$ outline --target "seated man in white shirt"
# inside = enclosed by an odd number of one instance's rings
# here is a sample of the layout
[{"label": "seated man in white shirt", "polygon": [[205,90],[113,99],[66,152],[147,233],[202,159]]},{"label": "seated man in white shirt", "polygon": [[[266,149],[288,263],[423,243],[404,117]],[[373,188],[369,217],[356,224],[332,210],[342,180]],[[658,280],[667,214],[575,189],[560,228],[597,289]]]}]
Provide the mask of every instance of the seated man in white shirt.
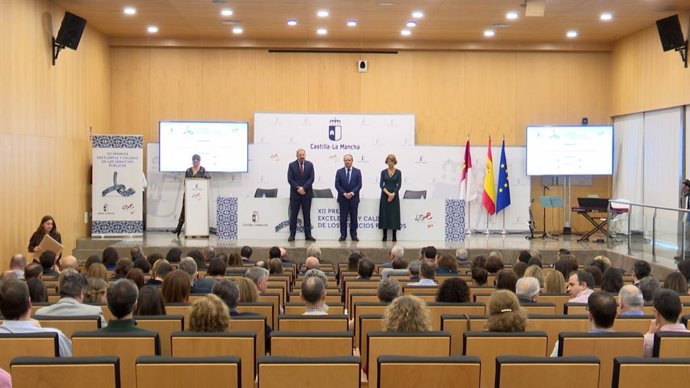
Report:
[{"label": "seated man in white shirt", "polygon": [[421,264],[420,273],[420,278],[419,282],[413,283],[408,283],[407,286],[436,286],[437,284],[435,280],[435,276],[436,272],[434,265],[426,261]]},{"label": "seated man in white shirt", "polygon": [[4,282],[0,288],[0,311],[4,318],[4,322],[0,327],[0,333],[30,333],[53,332],[58,333],[59,351],[59,356],[64,357],[71,357],[72,353],[72,346],[71,342],[60,330],[53,328],[42,328],[38,322],[31,319],[31,304],[28,286],[24,281],[16,280],[9,280]]},{"label": "seated man in white shirt", "polygon": [[68,317],[71,316],[100,316],[101,327],[105,326],[106,322],[102,314],[102,309],[98,306],[88,305],[83,303],[87,284],[85,277],[73,269],[67,269],[60,274],[58,289],[60,295],[60,299],[57,303],[41,308],[36,311],[35,315],[42,316]]},{"label": "seated man in white shirt", "polygon": [[571,272],[566,289],[572,298],[568,300],[568,303],[587,303],[590,295],[592,294],[594,285],[594,280],[591,274],[585,271],[580,270],[575,272]]},{"label": "seated man in white shirt", "polygon": [[305,303],[305,311],[302,315],[328,315],[328,309],[325,303],[326,297],[326,288],[322,280],[316,276],[312,276],[305,278],[301,286],[301,297]]}]

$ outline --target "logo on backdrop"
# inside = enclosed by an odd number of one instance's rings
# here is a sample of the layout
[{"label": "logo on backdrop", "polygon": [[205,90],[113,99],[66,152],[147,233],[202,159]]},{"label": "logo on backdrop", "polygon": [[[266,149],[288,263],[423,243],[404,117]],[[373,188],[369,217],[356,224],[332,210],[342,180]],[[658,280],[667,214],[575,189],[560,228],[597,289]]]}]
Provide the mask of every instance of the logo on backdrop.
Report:
[{"label": "logo on backdrop", "polygon": [[254,211],[252,214],[252,222],[254,223],[258,223],[260,219],[258,211]]},{"label": "logo on backdrop", "polygon": [[342,125],[341,121],[335,118],[329,121],[328,134],[329,140],[333,141],[337,141],[341,140],[342,136]]}]

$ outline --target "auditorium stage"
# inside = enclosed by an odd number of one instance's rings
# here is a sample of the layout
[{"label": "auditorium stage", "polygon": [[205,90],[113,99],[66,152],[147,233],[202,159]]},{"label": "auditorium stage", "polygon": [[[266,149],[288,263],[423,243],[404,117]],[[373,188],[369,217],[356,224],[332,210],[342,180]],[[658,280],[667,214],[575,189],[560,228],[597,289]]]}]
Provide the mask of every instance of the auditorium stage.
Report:
[{"label": "auditorium stage", "polygon": [[[628,254],[628,241],[626,236],[621,236],[602,242],[586,241],[578,242],[579,235],[564,235],[551,239],[536,238],[531,240],[526,239],[527,234],[493,234],[487,235],[480,232],[471,234],[464,242],[397,241],[405,250],[405,259],[416,259],[420,247],[433,245],[442,253],[454,254],[458,247],[468,248],[471,257],[498,249],[503,255],[506,263],[513,263],[520,250],[538,249],[542,254],[544,263],[553,263],[559,248],[566,248],[576,255],[580,263],[587,264],[597,255],[605,255],[611,259],[616,266],[631,270],[633,261],[639,259],[649,261],[657,274],[664,277],[669,272],[675,270],[676,264],[673,258],[676,250],[657,247],[655,254],[652,253],[649,241],[641,237],[634,237],[631,244],[631,254]],[[103,249],[110,246],[116,248],[122,257],[128,257],[130,247],[137,245],[143,247],[146,254],[158,252],[164,255],[172,247],[179,247],[185,252],[194,249],[202,249],[212,245],[217,252],[238,252],[242,246],[247,245],[254,249],[253,260],[267,259],[270,247],[276,245],[286,248],[290,258],[299,262],[304,260],[307,246],[312,243],[302,240],[292,242],[263,240],[219,240],[213,234],[208,238],[177,238],[170,232],[156,231],[145,233],[143,237],[106,238],[92,237],[79,239],[73,254],[83,261],[90,255],[100,255]],[[349,252],[356,249],[365,251],[370,258],[376,262],[386,261],[390,249],[395,243],[378,241],[343,242],[320,239],[315,243],[322,249],[322,257],[333,262],[346,262]]]}]

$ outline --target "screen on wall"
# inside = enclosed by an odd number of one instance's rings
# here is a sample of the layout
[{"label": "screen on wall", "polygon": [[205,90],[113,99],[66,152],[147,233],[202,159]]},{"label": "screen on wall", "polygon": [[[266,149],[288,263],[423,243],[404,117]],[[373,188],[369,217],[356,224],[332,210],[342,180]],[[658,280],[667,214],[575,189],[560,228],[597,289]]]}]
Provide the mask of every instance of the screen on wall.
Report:
[{"label": "screen on wall", "polygon": [[527,175],[531,176],[554,175],[613,175],[613,126],[608,126],[586,125],[587,126],[528,126],[526,132]]},{"label": "screen on wall", "polygon": [[209,172],[248,172],[248,122],[176,121],[160,121],[159,126],[160,161],[159,168],[161,172],[183,172],[192,165],[192,156],[197,153],[201,158],[201,165]]}]

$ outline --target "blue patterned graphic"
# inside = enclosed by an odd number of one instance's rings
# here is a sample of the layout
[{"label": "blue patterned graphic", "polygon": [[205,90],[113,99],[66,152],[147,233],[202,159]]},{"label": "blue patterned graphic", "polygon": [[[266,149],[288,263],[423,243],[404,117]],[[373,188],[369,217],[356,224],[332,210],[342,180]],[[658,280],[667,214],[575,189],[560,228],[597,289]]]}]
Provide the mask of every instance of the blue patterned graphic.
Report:
[{"label": "blue patterned graphic", "polygon": [[237,240],[238,236],[238,199],[235,197],[217,197],[217,236],[218,240]]},{"label": "blue patterned graphic", "polygon": [[92,224],[92,235],[118,235],[141,234],[143,233],[143,221],[94,221]]},{"label": "blue patterned graphic", "polygon": [[92,137],[92,148],[143,148],[143,136],[133,136],[111,135],[97,135]]},{"label": "blue patterned graphic", "polygon": [[445,210],[446,223],[445,230],[445,240],[448,241],[462,242],[465,238],[465,208],[466,202],[463,200],[446,199]]}]

